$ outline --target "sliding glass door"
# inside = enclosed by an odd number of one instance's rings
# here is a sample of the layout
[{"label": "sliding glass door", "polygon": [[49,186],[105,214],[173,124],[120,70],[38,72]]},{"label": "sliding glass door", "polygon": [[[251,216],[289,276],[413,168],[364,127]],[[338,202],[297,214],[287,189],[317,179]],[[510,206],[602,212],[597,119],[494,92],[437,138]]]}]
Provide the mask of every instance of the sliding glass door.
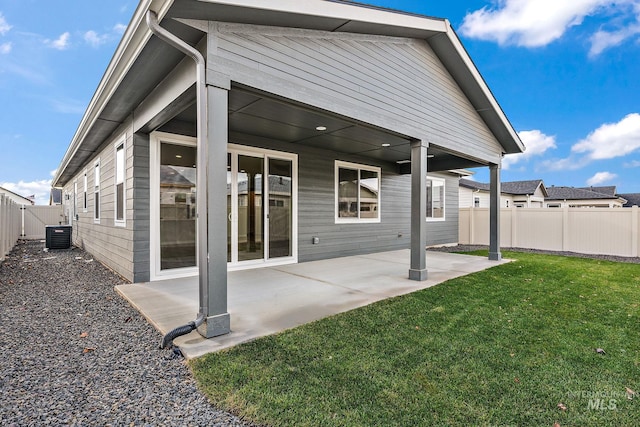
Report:
[{"label": "sliding glass door", "polygon": [[294,235],[295,212],[294,189],[294,177],[295,157],[280,153],[255,150],[245,151],[240,147],[229,151],[227,170],[228,206],[228,262],[233,266],[251,265],[293,258],[295,246]]},{"label": "sliding glass door", "polygon": [[[297,262],[297,155],[229,144],[227,159],[226,191],[227,195],[227,261],[230,269],[238,269]],[[197,245],[196,196],[196,152],[195,139],[157,132],[152,135],[151,154],[151,275],[152,279],[179,277],[197,274],[198,249]],[[209,188],[215,187],[210,183]]]}]

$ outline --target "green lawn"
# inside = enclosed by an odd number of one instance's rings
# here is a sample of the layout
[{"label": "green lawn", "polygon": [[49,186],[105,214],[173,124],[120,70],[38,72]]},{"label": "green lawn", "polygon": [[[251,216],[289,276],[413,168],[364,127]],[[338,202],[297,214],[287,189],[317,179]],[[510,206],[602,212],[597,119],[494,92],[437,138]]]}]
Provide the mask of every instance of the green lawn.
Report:
[{"label": "green lawn", "polygon": [[[640,265],[553,256],[507,252],[503,255],[517,261],[447,282],[426,290],[357,309],[190,362],[199,386],[215,405],[255,422],[273,426],[426,426],[464,425],[535,426],[635,426],[640,425]],[[607,354],[598,354],[594,349],[602,348]]]}]

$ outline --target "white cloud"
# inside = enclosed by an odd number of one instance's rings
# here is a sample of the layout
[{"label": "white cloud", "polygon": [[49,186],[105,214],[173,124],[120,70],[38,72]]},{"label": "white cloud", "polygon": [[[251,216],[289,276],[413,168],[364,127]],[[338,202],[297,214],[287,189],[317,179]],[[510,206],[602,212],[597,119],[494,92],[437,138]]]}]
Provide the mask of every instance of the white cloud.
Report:
[{"label": "white cloud", "polygon": [[587,185],[590,186],[595,186],[603,184],[611,181],[618,177],[616,176],[618,175],[608,172],[598,172],[593,176],[586,181]]},{"label": "white cloud", "polygon": [[7,23],[6,20],[1,12],[0,13],[0,35],[3,35],[7,33],[12,27],[12,26]]},{"label": "white cloud", "polygon": [[627,155],[639,149],[640,149],[640,114],[633,113],[628,115],[619,122],[604,124],[590,134],[572,147],[572,153],[585,153],[589,158],[594,160],[614,158]]},{"label": "white cloud", "polygon": [[599,9],[612,4],[613,0],[573,0],[569,1],[555,0],[500,0],[496,9],[485,7],[465,16],[460,31],[466,36],[479,39],[495,41],[502,45],[507,44],[514,44],[519,46],[534,47],[544,46],[561,37],[569,27],[581,24],[585,17],[594,13]]},{"label": "white cloud", "polygon": [[84,40],[94,48],[98,47],[103,44],[104,44],[108,41],[109,37],[107,34],[100,35],[96,32],[92,30],[88,30],[90,31],[85,32],[83,36]]},{"label": "white cloud", "polygon": [[7,54],[11,52],[12,48],[12,44],[11,42],[8,42],[0,44],[0,54]]},{"label": "white cloud", "polygon": [[[606,23],[617,27],[613,32],[601,29],[591,36],[591,49],[589,54],[593,57],[610,47],[618,45],[640,32],[640,3],[636,0],[497,0],[496,5],[477,10],[466,15],[460,28],[460,32],[467,37],[497,42],[501,45],[514,45],[532,48],[545,46],[562,37],[570,27],[581,25],[586,16],[603,15],[610,21]],[[629,17],[634,17],[633,23],[624,25]]]},{"label": "white cloud", "polygon": [[556,148],[555,137],[546,135],[538,130],[532,130],[517,132],[520,138],[526,147],[526,151],[524,153],[514,154],[509,154],[504,157],[502,164],[503,169],[508,169],[520,161],[527,161],[532,157],[544,154],[547,150]]},{"label": "white cloud", "polygon": [[126,30],[127,26],[123,24],[119,23],[113,27],[113,31],[117,34],[123,35]]},{"label": "white cloud", "polygon": [[626,168],[633,168],[640,167],[640,161],[638,160],[632,160],[634,161],[626,162],[623,166]]},{"label": "white cloud", "polygon": [[45,40],[45,44],[55,49],[60,50],[65,50],[69,47],[70,43],[70,33],[68,32],[64,32],[66,33],[61,34],[58,39],[52,41],[52,40],[47,39]]},{"label": "white cloud", "polygon": [[51,179],[46,180],[40,180],[28,182],[20,181],[17,183],[6,182],[4,183],[0,183],[0,186],[15,193],[26,197],[35,196],[35,203],[41,205],[45,205],[49,203],[50,192],[51,188]]},{"label": "white cloud", "polygon": [[621,44],[626,40],[633,37],[638,34],[640,34],[640,24],[637,24],[612,32],[600,30],[593,34],[590,39],[591,43],[591,47],[589,53],[589,57],[595,57],[607,49]]}]

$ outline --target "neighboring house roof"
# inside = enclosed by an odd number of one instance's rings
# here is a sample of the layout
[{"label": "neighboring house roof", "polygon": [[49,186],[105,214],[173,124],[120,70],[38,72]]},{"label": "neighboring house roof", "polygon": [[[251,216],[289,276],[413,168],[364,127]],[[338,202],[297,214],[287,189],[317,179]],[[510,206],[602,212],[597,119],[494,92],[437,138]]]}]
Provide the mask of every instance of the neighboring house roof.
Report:
[{"label": "neighboring house roof", "polygon": [[604,193],[597,192],[581,188],[561,186],[552,186],[547,188],[548,195],[547,200],[580,200],[603,199],[618,199],[618,196]]},{"label": "neighboring house roof", "polygon": [[616,194],[616,186],[592,186],[588,187],[578,187],[578,188],[598,193],[607,194],[613,196],[617,195]]},{"label": "neighboring house roof", "polygon": [[640,193],[625,193],[616,195],[620,197],[628,201],[624,204],[624,207],[640,206]]},{"label": "neighboring house roof", "polygon": [[33,206],[34,202],[33,198],[26,197],[22,196],[3,187],[0,187],[0,194],[4,194],[11,198],[14,202],[21,204],[29,204]]},{"label": "neighboring house roof", "polygon": [[501,185],[501,192],[516,195],[532,195],[536,192],[538,188],[541,188],[543,194],[547,195],[547,192],[542,180],[528,180],[524,181],[520,181],[504,182]]},{"label": "neighboring house roof", "polygon": [[[527,180],[525,181],[521,181],[501,182],[501,194],[524,195],[533,195],[540,186],[544,195],[548,194],[542,180]],[[490,184],[482,183],[466,179],[460,179],[460,186],[477,190],[490,191]]]},{"label": "neighboring house roof", "polygon": [[[425,41],[437,56],[501,146],[504,154],[524,152],[524,146],[456,34],[448,20],[417,15],[339,0],[315,0],[270,2],[254,0],[180,0],[151,0],[140,2],[128,27],[96,90],[53,179],[53,187],[63,187],[83,166],[147,96],[186,55],[169,48],[153,36],[145,22],[147,10],[155,10],[161,25],[190,44],[196,44],[203,36],[201,31],[178,22],[188,20],[213,21],[347,33],[364,34],[421,39]],[[415,138],[421,135],[408,135]]]}]

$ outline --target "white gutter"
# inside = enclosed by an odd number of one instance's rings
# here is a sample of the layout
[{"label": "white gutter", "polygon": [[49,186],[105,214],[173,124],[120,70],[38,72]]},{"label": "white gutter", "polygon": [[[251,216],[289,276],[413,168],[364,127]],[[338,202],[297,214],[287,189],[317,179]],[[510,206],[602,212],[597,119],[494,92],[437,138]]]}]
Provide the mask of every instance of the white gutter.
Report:
[{"label": "white gutter", "polygon": [[[188,325],[177,328],[167,334],[163,340],[163,347],[175,337],[183,333],[188,333],[202,324],[208,315],[208,266],[209,260],[207,208],[208,204],[208,143],[206,80],[206,61],[202,54],[195,48],[160,26],[155,12],[150,10],[146,14],[146,22],[151,32],[163,41],[182,52],[194,60],[196,64],[197,120],[197,158],[196,163],[197,175],[196,179],[197,191],[196,209],[197,221],[198,251],[199,283],[199,312],[195,321]],[[194,328],[187,330],[187,326]],[[176,335],[171,335],[175,331]]]}]

